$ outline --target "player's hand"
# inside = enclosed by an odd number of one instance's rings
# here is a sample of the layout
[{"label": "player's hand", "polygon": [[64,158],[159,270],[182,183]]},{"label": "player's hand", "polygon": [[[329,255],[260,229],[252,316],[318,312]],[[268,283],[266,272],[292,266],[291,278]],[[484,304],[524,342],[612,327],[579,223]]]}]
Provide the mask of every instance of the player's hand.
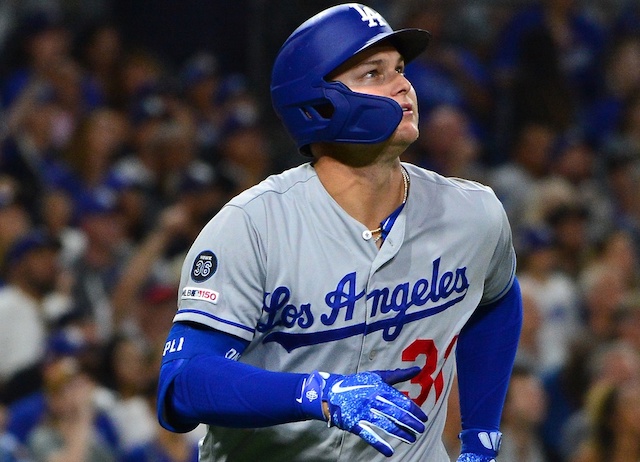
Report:
[{"label": "player's hand", "polygon": [[327,420],[322,410],[322,403],[327,402],[329,413],[328,424],[357,435],[387,457],[394,453],[393,447],[380,435],[396,438],[407,443],[414,443],[418,435],[424,432],[427,417],[421,409],[407,397],[391,386],[414,377],[421,369],[415,368],[386,371],[365,372],[349,375],[330,374],[325,372],[314,371],[305,381],[300,402],[307,415],[322,420]]},{"label": "player's hand", "polygon": [[496,458],[472,453],[462,453],[458,458],[456,462],[496,462]]},{"label": "player's hand", "polygon": [[458,457],[457,462],[494,462],[500,447],[502,435],[499,431],[489,431],[478,429],[468,429],[462,431],[459,436],[462,444],[461,455]]}]

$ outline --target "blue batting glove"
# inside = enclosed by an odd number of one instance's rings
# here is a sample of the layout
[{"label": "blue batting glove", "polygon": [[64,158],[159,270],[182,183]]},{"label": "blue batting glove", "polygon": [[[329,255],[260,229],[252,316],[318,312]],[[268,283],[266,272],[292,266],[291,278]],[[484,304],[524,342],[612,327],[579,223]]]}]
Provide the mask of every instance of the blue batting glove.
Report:
[{"label": "blue batting glove", "polygon": [[322,408],[322,402],[326,402],[329,408],[330,416],[328,424],[357,435],[385,456],[390,457],[394,452],[393,448],[377,431],[381,431],[387,435],[408,443],[414,443],[418,435],[424,432],[427,416],[414,402],[390,385],[413,378],[420,370],[419,366],[414,368],[385,371],[365,372],[349,375],[330,374],[325,372],[314,371],[304,382],[301,396],[298,400],[301,404],[304,412],[310,417],[326,421]]},{"label": "blue batting glove", "polygon": [[456,462],[496,462],[496,458],[477,454],[469,453],[462,453],[458,458]]},{"label": "blue batting glove", "polygon": [[496,462],[494,457],[497,457],[501,442],[502,434],[498,431],[490,431],[478,429],[468,429],[462,431],[459,435],[462,444],[461,451],[461,455],[458,457],[457,462]]}]

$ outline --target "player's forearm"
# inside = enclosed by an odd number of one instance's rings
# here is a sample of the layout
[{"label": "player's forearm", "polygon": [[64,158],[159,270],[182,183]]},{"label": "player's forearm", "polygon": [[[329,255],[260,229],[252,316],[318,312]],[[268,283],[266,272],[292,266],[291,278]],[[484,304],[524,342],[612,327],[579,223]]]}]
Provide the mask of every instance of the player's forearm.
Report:
[{"label": "player's forearm", "polygon": [[462,426],[463,430],[468,429],[498,430],[503,406],[517,348],[522,321],[522,307],[519,285],[516,278],[512,287],[502,299],[488,306],[480,307],[464,328],[460,335],[456,352]]},{"label": "player's forearm", "polygon": [[459,337],[456,355],[457,363],[462,431],[459,436],[461,441],[461,454],[457,462],[494,462],[500,446],[501,435],[499,428],[502,410],[517,348],[522,321],[522,304],[519,286],[517,278],[508,292],[500,300],[487,306],[479,307],[463,329]]},{"label": "player's forearm", "polygon": [[215,355],[199,355],[187,361],[173,380],[165,397],[165,422],[176,429],[187,429],[201,423],[219,426],[243,428],[252,428],[269,426],[308,419],[296,399],[299,394],[304,380],[308,374],[299,374],[267,371]]},{"label": "player's forearm", "polygon": [[297,400],[306,374],[271,372],[230,359],[239,357],[248,344],[246,340],[201,326],[179,322],[174,324],[168,336],[159,378],[158,397],[158,416],[161,424],[171,431],[187,431],[202,423],[232,427],[256,427],[272,425],[308,418],[304,416],[300,404]]}]

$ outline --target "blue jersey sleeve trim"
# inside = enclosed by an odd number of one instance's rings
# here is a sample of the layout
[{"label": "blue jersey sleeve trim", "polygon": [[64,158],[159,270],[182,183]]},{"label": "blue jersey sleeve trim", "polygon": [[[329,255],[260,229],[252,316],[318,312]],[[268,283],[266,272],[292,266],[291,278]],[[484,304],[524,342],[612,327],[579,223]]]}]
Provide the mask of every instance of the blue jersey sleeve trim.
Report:
[{"label": "blue jersey sleeve trim", "polygon": [[191,309],[181,309],[177,311],[177,315],[188,313],[192,313],[212,319],[218,322],[232,326],[246,331],[252,334],[255,334],[255,329],[241,324],[226,320],[227,319],[220,318],[207,312]]},{"label": "blue jersey sleeve trim", "polygon": [[522,322],[522,304],[520,288],[517,278],[514,278],[510,288],[502,298],[490,304],[478,307],[460,333],[456,353],[462,429],[478,428],[496,432],[499,428],[502,411],[518,344]]}]

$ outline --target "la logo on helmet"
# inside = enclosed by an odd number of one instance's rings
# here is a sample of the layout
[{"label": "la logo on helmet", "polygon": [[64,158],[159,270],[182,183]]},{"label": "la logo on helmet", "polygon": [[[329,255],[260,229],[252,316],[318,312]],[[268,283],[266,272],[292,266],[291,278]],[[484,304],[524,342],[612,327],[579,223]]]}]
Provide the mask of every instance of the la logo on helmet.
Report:
[{"label": "la logo on helmet", "polygon": [[367,6],[356,4],[352,5],[349,6],[356,10],[361,16],[362,22],[368,22],[369,27],[373,27],[382,26],[388,25],[384,18],[377,12],[371,8]]}]

